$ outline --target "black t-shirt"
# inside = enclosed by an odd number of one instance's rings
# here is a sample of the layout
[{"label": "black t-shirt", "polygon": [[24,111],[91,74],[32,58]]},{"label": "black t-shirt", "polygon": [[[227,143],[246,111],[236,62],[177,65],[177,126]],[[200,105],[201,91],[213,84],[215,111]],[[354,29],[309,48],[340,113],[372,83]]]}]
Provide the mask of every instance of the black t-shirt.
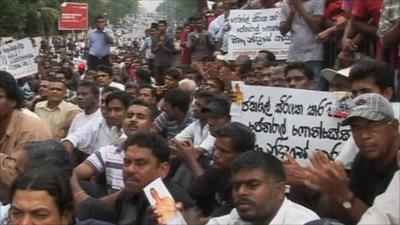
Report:
[{"label": "black t-shirt", "polygon": [[398,169],[397,163],[395,159],[383,169],[379,170],[376,169],[373,161],[364,157],[360,154],[357,154],[350,172],[350,187],[353,193],[366,204],[370,207],[373,203],[375,197],[383,193],[387,188],[394,174]]},{"label": "black t-shirt", "polygon": [[[147,225],[152,224],[152,220],[151,220],[148,200],[143,192],[136,194],[129,193],[123,190],[116,200],[115,209],[100,200],[91,197],[80,203],[76,209],[77,219],[82,220],[93,219],[115,223],[119,225]],[[165,181],[166,186],[176,202],[180,202],[183,203],[185,209],[191,208],[195,204],[186,191],[180,186],[172,182]]]},{"label": "black t-shirt", "polygon": [[[119,225],[146,225],[153,224],[154,221],[151,220],[148,201],[143,192],[139,194],[134,194],[123,191],[118,198],[116,202],[115,211]],[[175,183],[166,181],[166,186],[176,202],[182,202],[184,207],[186,210],[194,205],[193,201],[185,190],[179,185]]]},{"label": "black t-shirt", "polygon": [[231,185],[229,181],[230,177],[225,173],[221,170],[216,168],[213,168],[206,170],[204,174],[196,179],[194,183],[189,187],[189,193],[192,198],[196,201],[196,205],[201,209],[206,216],[216,217],[228,214],[234,207],[233,201],[231,193],[232,189]]}]

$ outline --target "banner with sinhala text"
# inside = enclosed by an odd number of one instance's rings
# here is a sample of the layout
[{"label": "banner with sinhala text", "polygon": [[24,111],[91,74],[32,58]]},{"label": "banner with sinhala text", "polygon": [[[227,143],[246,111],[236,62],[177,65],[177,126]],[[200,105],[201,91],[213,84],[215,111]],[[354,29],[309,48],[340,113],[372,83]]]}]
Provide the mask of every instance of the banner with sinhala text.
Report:
[{"label": "banner with sinhala text", "polygon": [[339,118],[341,113],[348,111],[347,104],[341,100],[342,96],[337,93],[324,92],[273,87],[255,86],[245,85],[241,82],[233,84],[235,94],[239,100],[232,104],[231,114],[232,120],[240,122],[248,126],[256,133],[257,143],[257,149],[270,153],[281,159],[284,159],[286,153],[290,153],[298,162],[306,163],[308,160],[312,151],[319,149],[324,150],[332,159],[336,158],[343,144],[347,141],[351,134],[349,126],[341,126],[340,123],[343,118]]}]

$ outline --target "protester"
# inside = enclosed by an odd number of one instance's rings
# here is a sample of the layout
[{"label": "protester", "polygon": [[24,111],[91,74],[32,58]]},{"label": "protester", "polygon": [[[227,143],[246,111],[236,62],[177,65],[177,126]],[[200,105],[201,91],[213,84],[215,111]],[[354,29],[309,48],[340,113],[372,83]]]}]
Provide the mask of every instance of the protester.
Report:
[{"label": "protester", "polygon": [[[302,224],[319,218],[313,211],[291,201],[285,197],[285,173],[281,162],[276,158],[266,153],[255,151],[249,151],[242,154],[235,159],[232,164],[231,169],[232,194],[235,207],[228,215],[211,219],[207,224],[211,225],[216,224],[274,224]],[[265,202],[270,202],[266,206]]]},{"label": "protester", "polygon": [[95,19],[96,29],[92,31],[88,36],[88,45],[89,49],[88,64],[89,69],[94,70],[100,65],[106,65],[111,66],[110,59],[110,45],[114,43],[114,38],[115,40],[114,34],[112,30],[106,27],[106,18],[103,16],[97,16]]}]

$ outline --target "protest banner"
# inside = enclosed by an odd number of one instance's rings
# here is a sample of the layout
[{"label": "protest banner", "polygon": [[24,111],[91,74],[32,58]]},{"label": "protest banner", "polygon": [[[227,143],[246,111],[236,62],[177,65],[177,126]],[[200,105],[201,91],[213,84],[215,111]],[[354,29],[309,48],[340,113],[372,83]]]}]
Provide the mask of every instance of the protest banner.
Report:
[{"label": "protest banner", "polygon": [[32,75],[38,72],[38,68],[36,62],[35,64],[35,60],[34,49],[31,41],[28,37],[5,45],[0,46],[0,69],[8,72],[13,75],[15,79],[17,79]]},{"label": "protest banner", "polygon": [[282,60],[287,59],[290,41],[290,34],[283,36],[281,35],[279,30],[280,16],[280,8],[272,8],[274,9],[251,10],[230,10],[229,21],[230,27],[228,43],[228,59],[233,60],[240,55],[247,55],[253,58],[256,56],[259,50],[267,50],[273,52],[278,60]]},{"label": "protest banner", "polygon": [[[344,119],[337,116],[347,116],[348,110],[346,103],[349,100],[343,101],[337,101],[342,98],[333,93],[284,88],[256,86],[249,86],[242,83],[233,83],[234,92],[238,97],[236,102],[232,104],[231,112],[232,120],[240,122],[246,125],[256,133],[257,143],[257,150],[261,150],[272,154],[281,159],[285,158],[286,153],[290,153],[297,161],[303,164],[307,162],[312,151],[319,149],[325,151],[328,156],[332,159],[337,157],[343,144],[347,141],[351,134],[349,126],[341,126],[340,122]],[[339,110],[343,115],[338,114]]]},{"label": "protest banner", "polygon": [[65,2],[61,4],[61,13],[59,21],[59,30],[87,30],[88,28],[88,4],[86,3]]}]

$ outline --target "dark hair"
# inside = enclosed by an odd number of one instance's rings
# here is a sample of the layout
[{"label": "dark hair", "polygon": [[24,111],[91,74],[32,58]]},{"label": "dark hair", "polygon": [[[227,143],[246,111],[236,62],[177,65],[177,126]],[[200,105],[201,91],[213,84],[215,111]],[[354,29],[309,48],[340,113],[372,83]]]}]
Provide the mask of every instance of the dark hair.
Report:
[{"label": "dark hair", "polygon": [[96,71],[100,71],[106,73],[111,77],[113,76],[113,72],[112,68],[106,65],[99,65],[98,67],[97,65]]},{"label": "dark hair", "polygon": [[133,88],[138,89],[139,86],[134,82],[132,81],[128,81],[130,82],[125,83],[125,89],[128,89]]},{"label": "dark hair", "polygon": [[102,96],[104,93],[109,93],[109,92],[113,93],[116,92],[121,91],[121,90],[115,87],[110,86],[106,86],[105,88],[104,86],[102,93],[101,92]]},{"label": "dark hair", "polygon": [[309,81],[312,81],[314,77],[314,75],[313,71],[306,63],[302,62],[292,62],[287,65],[284,72],[285,76],[287,76],[288,72],[295,69],[302,71]]},{"label": "dark hair", "polygon": [[166,76],[169,76],[175,80],[180,80],[182,73],[181,75],[181,70],[180,70],[176,68],[172,68],[170,69],[166,72]]},{"label": "dark hair", "polygon": [[239,152],[243,152],[247,151],[254,150],[256,138],[254,132],[252,131],[246,126],[238,122],[228,122],[230,123],[224,125],[216,130],[215,134],[217,138],[218,137],[230,138],[235,151]]},{"label": "dark hair", "polygon": [[354,82],[354,81],[363,79],[368,77],[372,77],[374,79],[375,83],[380,89],[382,91],[389,87],[394,88],[394,73],[393,69],[383,62],[379,62],[375,60],[361,60],[353,65],[350,71],[349,76],[350,83]]},{"label": "dark hair", "polygon": [[106,97],[107,98],[105,100],[107,107],[109,103],[114,100],[117,100],[120,101],[124,106],[126,110],[129,105],[129,103],[133,100],[132,96],[131,96],[127,93],[124,91],[119,91],[121,90],[113,92]]},{"label": "dark hair", "polygon": [[200,90],[195,93],[195,98],[200,98],[205,100],[205,104],[207,105],[214,96],[215,98],[215,94],[212,93],[212,92],[205,90]]},{"label": "dark hair", "polygon": [[218,88],[221,92],[224,92],[225,90],[225,84],[223,80],[218,77],[212,77],[207,80],[213,81],[215,82]]},{"label": "dark hair", "polygon": [[168,102],[172,107],[176,107],[180,109],[181,111],[186,112],[188,111],[189,107],[191,102],[190,97],[187,93],[177,88],[175,88],[167,91],[164,97],[164,101]]},{"label": "dark hair", "polygon": [[240,66],[239,71],[240,74],[244,74],[250,72],[252,69],[252,63],[251,58],[247,55],[240,55],[236,58],[239,60],[239,59],[244,60],[244,63]]},{"label": "dark hair", "polygon": [[64,146],[60,143],[54,140],[43,140],[39,141],[31,141],[24,144],[23,149],[28,152],[29,157],[29,161],[26,169],[31,168],[46,166],[44,167],[51,166],[57,167],[67,174],[72,175],[72,171],[74,167],[74,162],[70,154],[66,150]]},{"label": "dark hair", "polygon": [[78,85],[78,89],[80,87],[85,87],[89,88],[91,93],[96,96],[99,96],[100,93],[98,88],[96,84],[93,82],[85,80],[81,80]]},{"label": "dark hair", "polygon": [[167,21],[165,20],[160,20],[159,19],[158,24],[165,24],[163,25],[168,26]]},{"label": "dark hair", "polygon": [[23,107],[24,105],[24,99],[22,91],[19,88],[16,81],[13,76],[9,73],[5,71],[0,71],[0,88],[4,90],[6,94],[7,99],[12,100],[10,101],[15,101],[16,105],[15,108],[19,109]]},{"label": "dark hair", "polygon": [[192,21],[195,21],[202,20],[202,17],[200,16],[194,16],[193,18],[192,16]]},{"label": "dark hair", "polygon": [[157,96],[157,92],[156,88],[155,88],[150,84],[144,84],[140,86],[138,90],[140,91],[142,89],[149,89],[151,90],[151,94],[154,98],[155,97]]},{"label": "dark hair", "polygon": [[282,163],[279,159],[272,155],[268,153],[260,151],[247,151],[247,152],[240,154],[233,162],[231,166],[232,174],[238,172],[243,169],[263,169],[264,173],[270,176],[276,182],[286,181],[285,171],[283,167]]},{"label": "dark hair", "polygon": [[153,23],[155,22],[151,23],[151,25],[150,29],[158,29],[158,23]]},{"label": "dark hair", "polygon": [[99,15],[95,17],[95,22],[96,22],[100,19],[104,19],[106,18],[102,15]]},{"label": "dark hair", "polygon": [[67,211],[73,211],[73,197],[71,189],[69,180],[69,176],[65,176],[65,174],[58,168],[54,166],[49,167],[38,167],[31,170],[27,170],[23,173],[16,179],[12,185],[10,195],[11,202],[17,190],[45,191],[54,198],[54,201],[57,206],[58,210],[61,215]]},{"label": "dark hair", "polygon": [[266,54],[266,59],[270,62],[272,63],[276,61],[276,57],[275,54],[270,51],[266,50],[260,50],[259,53],[263,53]]},{"label": "dark hair", "polygon": [[73,73],[71,69],[67,68],[62,68],[56,72],[56,74],[59,73],[59,74],[63,74],[67,80],[71,80],[73,76]]},{"label": "dark hair", "polygon": [[152,107],[150,105],[143,101],[139,99],[135,99],[130,102],[128,107],[129,107],[133,105],[138,105],[143,106],[149,109],[152,122],[154,120],[156,116],[154,112]]},{"label": "dark hair", "polygon": [[159,163],[169,162],[170,151],[169,147],[167,143],[162,137],[157,134],[153,133],[138,132],[135,135],[128,137],[124,144],[124,150],[126,151],[129,147],[130,146],[137,145],[138,147],[147,148],[151,149],[153,155],[158,159]]},{"label": "dark hair", "polygon": [[147,71],[142,69],[138,69],[140,70],[137,70],[136,75],[137,78],[143,81],[143,84],[151,84],[151,76],[150,72]]}]

